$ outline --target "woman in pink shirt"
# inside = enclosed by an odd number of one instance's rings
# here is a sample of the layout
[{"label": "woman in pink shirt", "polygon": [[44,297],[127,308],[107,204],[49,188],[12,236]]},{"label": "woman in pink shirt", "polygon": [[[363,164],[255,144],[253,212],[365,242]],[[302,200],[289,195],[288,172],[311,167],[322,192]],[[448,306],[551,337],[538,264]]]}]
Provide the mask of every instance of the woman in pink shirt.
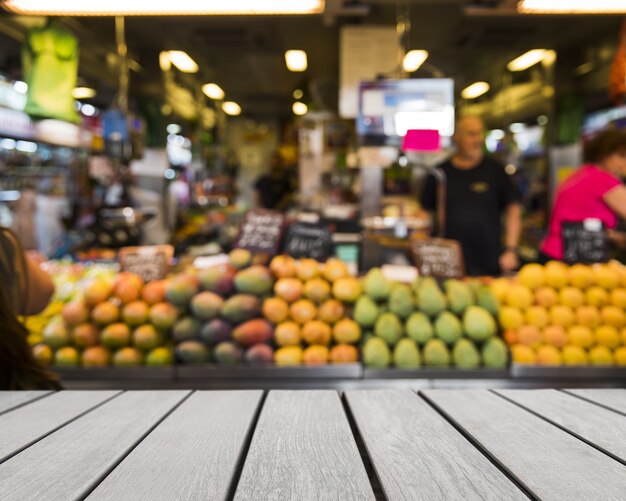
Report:
[{"label": "woman in pink shirt", "polygon": [[541,247],[540,260],[544,262],[550,260],[563,260],[563,245],[561,232],[562,222],[580,222],[591,218],[600,220],[608,230],[615,228],[620,217],[626,219],[626,189],[619,177],[626,172],[626,131],[607,130],[598,134],[586,145],[584,157],[586,163],[559,187],[553,208],[548,233]]}]

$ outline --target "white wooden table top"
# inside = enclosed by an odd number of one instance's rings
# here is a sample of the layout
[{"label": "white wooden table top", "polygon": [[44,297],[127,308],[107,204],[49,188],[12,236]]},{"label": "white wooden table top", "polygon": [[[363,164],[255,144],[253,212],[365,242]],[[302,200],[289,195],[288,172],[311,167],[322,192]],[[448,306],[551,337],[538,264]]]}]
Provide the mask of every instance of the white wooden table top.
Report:
[{"label": "white wooden table top", "polygon": [[272,391],[125,391],[0,392],[0,500],[245,500],[519,500],[626,499],[626,390],[426,390],[418,393],[407,390],[368,390],[339,393],[330,390]]}]

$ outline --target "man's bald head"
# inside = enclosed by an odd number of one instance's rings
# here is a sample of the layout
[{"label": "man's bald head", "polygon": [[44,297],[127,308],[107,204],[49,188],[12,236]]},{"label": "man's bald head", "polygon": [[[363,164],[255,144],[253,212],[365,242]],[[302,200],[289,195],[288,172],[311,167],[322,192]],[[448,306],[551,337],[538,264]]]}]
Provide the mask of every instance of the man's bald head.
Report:
[{"label": "man's bald head", "polygon": [[484,127],[481,117],[469,115],[460,117],[456,122],[453,140],[457,148],[456,156],[464,162],[480,162],[483,157],[484,135]]}]

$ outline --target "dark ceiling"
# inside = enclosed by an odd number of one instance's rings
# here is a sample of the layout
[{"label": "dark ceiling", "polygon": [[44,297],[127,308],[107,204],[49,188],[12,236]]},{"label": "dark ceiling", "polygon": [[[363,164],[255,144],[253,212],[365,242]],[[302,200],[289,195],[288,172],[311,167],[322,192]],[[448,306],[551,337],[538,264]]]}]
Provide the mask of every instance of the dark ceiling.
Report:
[{"label": "dark ceiling", "polygon": [[[289,116],[293,90],[298,88],[323,90],[325,106],[336,101],[339,67],[339,30],[345,25],[383,25],[394,26],[399,12],[410,12],[411,26],[406,47],[427,49],[430,53],[428,62],[455,80],[457,91],[473,81],[486,80],[497,89],[508,60],[532,48],[552,48],[557,50],[560,59],[573,67],[603,57],[608,65],[618,36],[621,18],[614,16],[541,17],[513,15],[497,15],[498,0],[416,0],[401,2],[378,0],[345,1],[327,0],[327,12],[324,16],[280,17],[176,17],[126,18],[126,32],[130,55],[137,64],[131,74],[131,93],[136,94],[162,96],[162,81],[158,63],[158,52],[167,49],[186,50],[200,65],[200,74],[186,78],[186,84],[197,89],[202,82],[214,81],[220,84],[229,98],[239,102],[248,116],[258,117]],[[115,52],[114,21],[110,18],[68,18],[61,20],[81,39],[81,59],[80,76],[100,91],[95,103],[105,107],[114,95],[117,78],[112,56]],[[0,72],[19,78],[19,41],[31,21],[4,14],[0,18]],[[284,64],[284,51],[293,48],[305,49],[308,53],[309,67],[304,74],[289,73]],[[433,73],[421,68],[412,76],[425,78]],[[477,16],[474,7],[480,4],[483,8]]]}]

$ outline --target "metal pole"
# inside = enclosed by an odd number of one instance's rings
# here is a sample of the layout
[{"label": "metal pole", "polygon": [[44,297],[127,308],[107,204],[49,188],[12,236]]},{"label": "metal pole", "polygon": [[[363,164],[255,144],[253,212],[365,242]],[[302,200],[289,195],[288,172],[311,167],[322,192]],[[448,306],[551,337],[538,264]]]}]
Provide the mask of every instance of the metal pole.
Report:
[{"label": "metal pole", "polygon": [[115,21],[117,50],[120,63],[119,78],[118,107],[125,115],[128,111],[129,73],[128,60],[128,52],[125,35],[125,18],[122,16],[116,16]]}]

